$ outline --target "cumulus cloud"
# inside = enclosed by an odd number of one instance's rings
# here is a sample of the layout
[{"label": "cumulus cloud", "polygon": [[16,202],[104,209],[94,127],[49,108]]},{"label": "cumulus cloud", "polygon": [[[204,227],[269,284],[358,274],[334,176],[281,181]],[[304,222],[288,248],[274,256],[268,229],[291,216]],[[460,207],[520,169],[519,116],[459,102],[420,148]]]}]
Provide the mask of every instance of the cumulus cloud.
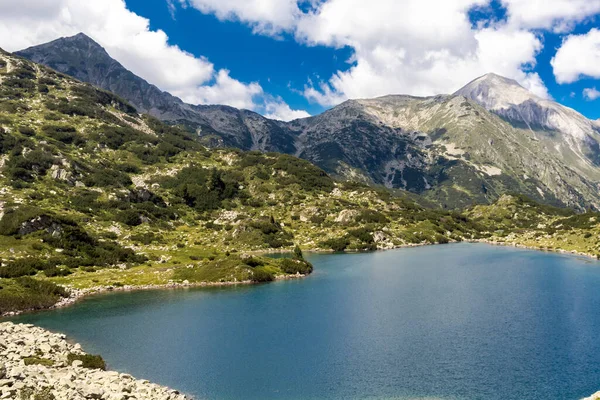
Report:
[{"label": "cumulus cloud", "polygon": [[593,28],[588,33],[579,35],[571,35],[566,38],[557,52],[551,63],[556,80],[561,84],[574,82],[585,76],[596,78],[600,78],[600,30]]},{"label": "cumulus cloud", "polygon": [[[354,52],[348,68],[336,72],[329,78],[315,82],[308,81],[304,91],[305,97],[322,105],[334,105],[348,98],[374,97],[391,93],[403,93],[415,95],[429,95],[453,92],[477,76],[492,72],[512,78],[542,97],[548,97],[547,89],[538,74],[530,72],[536,64],[536,56],[543,47],[537,35],[520,26],[525,22],[514,23],[494,22],[474,28],[468,14],[472,8],[489,6],[489,0],[372,0],[332,0],[312,1],[308,11],[299,12],[296,0],[281,0],[276,19],[253,10],[251,4],[268,3],[274,0],[187,0],[193,6],[205,13],[213,13],[220,18],[233,17],[252,26],[278,26],[277,31],[287,31],[301,43],[334,47],[350,46]],[[552,21],[572,20],[576,16],[551,17],[562,14],[557,10],[547,17]],[[507,0],[504,5],[511,9],[524,6],[516,0]],[[265,34],[273,34],[264,30],[259,32]]]},{"label": "cumulus cloud", "polygon": [[[216,70],[213,64],[204,57],[197,57],[168,42],[168,36],[164,31],[150,29],[148,20],[128,10],[123,0],[84,1],[78,0],[20,0],[17,7],[14,1],[0,0],[0,46],[9,51],[18,50],[83,31],[103,46],[109,54],[131,71],[162,89],[182,98],[185,102],[198,103],[220,103],[260,111],[264,110],[263,88],[257,83],[244,83],[232,78],[228,70]],[[172,0],[168,5],[176,4]]]},{"label": "cumulus cloud", "polygon": [[301,118],[311,117],[309,113],[303,110],[297,110],[291,109],[289,105],[284,102],[281,98],[276,98],[271,100],[270,100],[265,103],[265,117],[272,119],[284,121],[289,121]]},{"label": "cumulus cloud", "polygon": [[599,91],[594,87],[592,88],[585,88],[583,91],[583,96],[586,100],[591,101],[595,100],[599,98],[600,98],[600,91]]},{"label": "cumulus cloud", "polygon": [[565,32],[571,30],[575,24],[584,20],[596,14],[600,13],[600,0],[501,0],[502,4],[506,7],[510,23],[523,28],[536,29],[536,28],[551,29],[557,32]]},{"label": "cumulus cloud", "polygon": [[214,84],[195,87],[191,86],[175,90],[171,93],[189,103],[196,104],[226,104],[237,108],[252,109],[257,107],[258,98],[263,95],[263,89],[258,83],[254,82],[249,84],[245,84],[230,77],[229,71],[225,70],[221,70],[217,73]]},{"label": "cumulus cloud", "polygon": [[210,13],[215,15],[222,20],[239,20],[253,26],[255,32],[270,34],[275,34],[288,29],[294,24],[294,21],[301,13],[296,0],[185,0],[180,0],[180,4],[190,5],[204,13]]},{"label": "cumulus cloud", "polygon": [[431,0],[408,0],[401,2],[386,0],[367,2],[356,0],[330,0],[298,23],[296,36],[309,43],[336,46],[351,46],[355,50],[353,64],[348,70],[336,72],[327,82],[306,85],[305,96],[321,104],[331,105],[347,98],[371,97],[394,93],[403,93],[415,95],[429,95],[453,92],[477,76],[492,72],[515,79],[539,96],[548,97],[547,90],[538,74],[527,72],[535,66],[537,53],[541,50],[542,44],[537,36],[531,32],[506,25],[495,25],[484,28],[473,28],[467,13],[473,7],[485,5],[486,1],[470,0],[450,0],[442,2]]}]

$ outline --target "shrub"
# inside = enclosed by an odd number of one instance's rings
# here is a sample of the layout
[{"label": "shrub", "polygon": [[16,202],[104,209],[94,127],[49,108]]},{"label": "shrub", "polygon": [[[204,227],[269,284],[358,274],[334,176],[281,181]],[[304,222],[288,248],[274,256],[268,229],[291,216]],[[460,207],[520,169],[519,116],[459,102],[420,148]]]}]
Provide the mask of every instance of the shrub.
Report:
[{"label": "shrub", "polygon": [[95,132],[90,135],[91,138],[108,147],[114,150],[117,150],[130,142],[156,144],[158,140],[154,137],[136,130],[128,126],[122,127],[117,127],[104,124],[99,127]]},{"label": "shrub", "polygon": [[271,272],[262,267],[259,267],[254,269],[252,274],[252,278],[251,278],[253,282],[269,282],[274,280],[274,274]]},{"label": "shrub", "polygon": [[33,357],[27,357],[23,358],[24,363],[26,366],[33,365],[53,366],[54,365],[54,361],[50,359],[42,358],[35,356]]},{"label": "shrub", "polygon": [[42,77],[38,79],[38,83],[41,84],[50,86],[54,86],[58,83],[56,81],[48,77]]},{"label": "shrub", "polygon": [[130,114],[137,114],[137,110],[135,108],[119,97],[109,92],[97,89],[88,84],[84,84],[71,87],[71,92],[82,100],[94,104],[99,104],[105,106],[111,106],[120,111]]},{"label": "shrub", "polygon": [[295,258],[299,260],[304,260],[304,258],[303,253],[301,249],[297,244],[294,248],[293,252],[294,254],[294,258]]},{"label": "shrub", "polygon": [[334,186],[333,180],[322,170],[307,161],[288,155],[279,155],[278,159],[273,165],[273,169],[285,172],[286,176],[278,178],[279,183],[283,185],[295,184],[299,184],[302,189],[309,192],[316,191],[329,191],[333,190]]},{"label": "shrub", "polygon": [[115,219],[119,222],[123,223],[129,226],[136,226],[141,225],[142,221],[139,214],[136,210],[129,209],[129,210],[122,211],[118,213],[117,214]]},{"label": "shrub", "polygon": [[66,144],[73,144],[71,143],[80,144],[85,142],[77,133],[77,129],[72,126],[66,125],[60,125],[57,124],[53,125],[44,125],[41,129],[42,133],[54,139]]},{"label": "shrub", "polygon": [[243,261],[243,262],[250,267],[254,268],[260,266],[264,265],[264,262],[261,260],[257,258],[253,257],[248,257],[241,260]]},{"label": "shrub", "polygon": [[131,180],[128,174],[108,167],[100,166],[91,171],[88,175],[83,178],[83,183],[89,187],[119,187],[128,186],[132,184]]},{"label": "shrub", "polygon": [[67,276],[73,273],[72,272],[69,268],[59,268],[55,266],[48,268],[44,269],[44,275],[47,277]]},{"label": "shrub", "polygon": [[35,136],[36,133],[34,129],[30,127],[26,126],[19,126],[19,128],[18,129],[21,134],[31,137],[31,136]]},{"label": "shrub", "polygon": [[309,274],[313,271],[313,265],[305,261],[296,259],[297,260],[291,259],[286,259],[288,258],[280,260],[280,267],[282,271],[288,274],[294,274],[298,273],[303,274]]},{"label": "shrub", "polygon": [[54,157],[50,154],[41,149],[36,149],[24,155],[20,153],[13,154],[10,158],[6,166],[7,174],[14,180],[18,180],[28,182],[33,182],[37,176],[43,176],[52,165],[54,162]]},{"label": "shrub", "polygon": [[363,209],[357,217],[356,220],[357,222],[370,223],[379,223],[381,224],[389,222],[388,218],[383,214],[377,211],[368,209]]},{"label": "shrub", "polygon": [[53,305],[62,297],[68,296],[68,292],[63,288],[47,281],[40,281],[27,277],[21,277],[12,281],[4,282],[0,289],[0,314],[7,312],[18,310],[37,309],[47,308]]},{"label": "shrub", "polygon": [[106,370],[106,365],[104,359],[99,355],[79,354],[73,353],[69,353],[66,358],[71,365],[75,360],[82,361],[82,368],[95,369]]},{"label": "shrub", "polygon": [[10,262],[5,266],[0,266],[0,278],[14,278],[23,276],[34,275],[39,271],[45,269],[49,267],[47,262],[36,258],[22,258]]},{"label": "shrub", "polygon": [[329,239],[320,243],[321,248],[329,248],[333,250],[334,251],[339,252],[343,251],[349,246],[350,242],[348,238],[344,237],[340,238],[337,238]]},{"label": "shrub", "polygon": [[370,244],[374,242],[374,240],[373,236],[371,232],[365,228],[358,228],[353,230],[349,230],[348,233],[351,236],[356,238],[362,242]]}]

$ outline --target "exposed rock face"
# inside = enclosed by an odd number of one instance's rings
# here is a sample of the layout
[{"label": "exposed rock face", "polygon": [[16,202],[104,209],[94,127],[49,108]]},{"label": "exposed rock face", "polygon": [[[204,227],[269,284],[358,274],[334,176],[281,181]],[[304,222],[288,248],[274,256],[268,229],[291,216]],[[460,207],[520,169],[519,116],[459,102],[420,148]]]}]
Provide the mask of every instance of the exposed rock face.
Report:
[{"label": "exposed rock face", "polygon": [[589,207],[600,209],[600,124],[589,120],[575,111],[554,102],[537,97],[512,80],[491,74],[476,79],[454,94],[424,98],[405,96],[385,96],[380,98],[348,101],[320,115],[290,122],[273,121],[253,112],[225,106],[187,104],[136,76],[110,57],[102,47],[83,34],[27,49],[18,54],[115,93],[133,103],[140,112],[147,112],[163,120],[183,124],[195,130],[202,142],[210,146],[232,146],[247,150],[274,151],[297,155],[312,162],[334,176],[356,181],[371,182],[420,194],[448,208],[491,202],[504,193],[522,193],[538,201],[581,209]]},{"label": "exposed rock face", "polygon": [[82,400],[88,399],[109,400],[143,399],[152,400],[184,400],[189,398],[173,390],[142,380],[137,380],[129,375],[111,371],[84,368],[82,361],[76,360],[69,364],[68,355],[72,353],[81,355],[85,354],[79,344],[71,344],[66,341],[65,335],[52,333],[35,326],[0,322],[0,399],[31,399]]}]

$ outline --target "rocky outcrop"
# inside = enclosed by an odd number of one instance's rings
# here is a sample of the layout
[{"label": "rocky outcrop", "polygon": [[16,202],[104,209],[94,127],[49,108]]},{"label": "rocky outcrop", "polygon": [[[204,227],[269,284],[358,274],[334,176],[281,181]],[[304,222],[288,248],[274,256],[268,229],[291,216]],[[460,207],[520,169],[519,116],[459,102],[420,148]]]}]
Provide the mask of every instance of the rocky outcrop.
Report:
[{"label": "rocky outcrop", "polygon": [[67,342],[65,335],[53,333],[32,325],[6,323],[0,323],[0,399],[11,399],[36,400],[40,399],[71,400],[85,400],[89,399],[102,400],[185,400],[190,398],[174,390],[143,380],[138,380],[127,374],[97,369],[86,368],[84,361],[72,359],[85,355],[80,345]]}]

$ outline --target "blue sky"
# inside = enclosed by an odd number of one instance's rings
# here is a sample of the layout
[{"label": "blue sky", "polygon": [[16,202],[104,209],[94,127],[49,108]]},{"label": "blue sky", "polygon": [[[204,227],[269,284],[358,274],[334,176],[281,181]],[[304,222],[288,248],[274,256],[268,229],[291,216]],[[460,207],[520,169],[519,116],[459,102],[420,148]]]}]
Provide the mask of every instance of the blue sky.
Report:
[{"label": "blue sky", "polygon": [[[164,0],[126,0],[127,7],[137,14],[149,19],[151,28],[164,30],[169,35],[169,42],[197,56],[205,56],[219,68],[227,68],[235,78],[245,82],[259,82],[266,92],[281,96],[292,108],[305,110],[312,114],[321,112],[328,107],[308,100],[302,93],[307,82],[316,82],[327,78],[338,72],[350,69],[353,50],[349,45],[340,47],[319,45],[315,46],[299,43],[290,33],[279,34],[276,38],[255,33],[251,26],[238,20],[219,20],[214,14],[204,13],[192,7],[177,7],[174,13],[169,12],[169,4]],[[531,71],[537,72],[546,86],[551,97],[560,102],[576,109],[592,119],[600,118],[600,99],[590,101],[583,98],[583,89],[599,86],[597,79],[589,78],[568,84],[557,84],[550,63],[565,36],[546,29],[534,29],[535,33],[543,44],[543,48],[536,56],[537,64]],[[506,8],[495,0],[487,10],[471,11],[469,15],[474,25],[491,20],[506,20]],[[599,23],[596,16],[576,24],[567,34],[584,34]]]},{"label": "blue sky", "polygon": [[169,35],[169,42],[197,56],[205,56],[218,67],[228,69],[235,78],[245,82],[259,82],[265,91],[282,96],[292,108],[306,110],[311,114],[321,113],[326,108],[308,100],[301,93],[308,79],[319,80],[328,77],[337,70],[348,68],[352,50],[347,47],[339,49],[323,46],[308,46],[299,44],[288,34],[275,39],[267,36],[253,34],[252,28],[239,22],[229,21],[220,21],[213,15],[206,15],[195,9],[178,9],[175,15],[171,16],[167,2],[163,0],[126,0],[127,8],[150,20],[151,29],[162,29]]},{"label": "blue sky", "polygon": [[433,95],[453,92],[478,76],[491,72],[514,79],[537,95],[554,99],[581,112],[591,119],[600,119],[600,0],[101,0],[13,0],[0,2],[0,47],[13,51],[83,32],[98,42],[116,59],[133,72],[164,90],[194,104],[225,104],[253,110],[270,117],[286,120],[316,114],[349,98],[369,98],[388,94]]}]

